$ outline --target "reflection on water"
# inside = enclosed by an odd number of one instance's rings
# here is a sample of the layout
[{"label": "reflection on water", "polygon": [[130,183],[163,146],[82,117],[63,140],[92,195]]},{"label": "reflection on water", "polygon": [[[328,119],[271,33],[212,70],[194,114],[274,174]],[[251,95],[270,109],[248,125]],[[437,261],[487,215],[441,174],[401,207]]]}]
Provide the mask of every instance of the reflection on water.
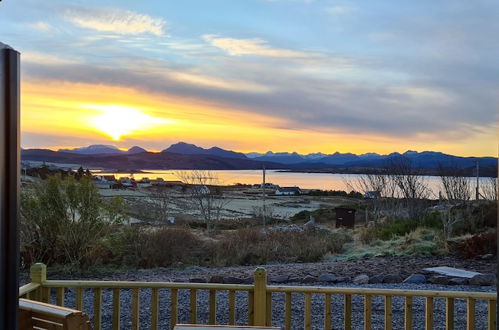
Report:
[{"label": "reflection on water", "polygon": [[[348,182],[355,182],[359,175],[357,174],[340,174],[318,173],[303,173],[281,172],[274,170],[266,170],[266,182],[273,183],[282,186],[298,186],[304,189],[341,190],[348,191],[352,189],[348,186]],[[232,185],[237,183],[246,184],[257,184],[262,182],[262,170],[214,170],[209,172],[212,172],[219,180],[222,185]],[[136,173],[132,175],[137,181],[145,177],[150,179],[159,178],[166,180],[180,180],[178,173],[191,171],[161,170],[144,170],[148,173]],[[441,185],[440,178],[433,176],[424,177],[428,188],[433,192],[433,197],[437,197],[440,190],[442,190]],[[122,177],[131,177],[130,173],[104,173],[108,175],[114,174],[117,178]],[[475,190],[475,178],[469,178],[471,182],[471,189]],[[481,180],[488,180],[488,178],[481,178]]]}]

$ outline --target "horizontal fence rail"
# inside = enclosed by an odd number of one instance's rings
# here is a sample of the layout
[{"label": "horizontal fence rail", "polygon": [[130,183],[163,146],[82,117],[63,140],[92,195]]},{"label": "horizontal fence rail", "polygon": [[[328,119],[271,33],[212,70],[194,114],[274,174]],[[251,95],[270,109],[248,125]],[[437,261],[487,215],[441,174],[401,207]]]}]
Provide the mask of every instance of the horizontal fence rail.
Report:
[{"label": "horizontal fence rail", "polygon": [[[177,323],[191,323],[268,326],[280,326],[286,329],[324,329],[341,328],[346,330],[355,328],[374,329],[374,316],[382,317],[385,329],[401,328],[393,326],[396,320],[405,329],[432,329],[436,327],[450,330],[456,328],[479,329],[476,325],[478,315],[487,329],[496,329],[496,293],[447,291],[404,290],[365,288],[290,286],[279,286],[267,285],[267,272],[261,267],[254,272],[254,285],[202,283],[143,282],[127,281],[86,281],[46,280],[45,265],[35,264],[32,268],[32,282],[20,288],[19,293],[21,297],[64,306],[68,305],[92,315],[94,329],[110,328],[115,329],[125,328],[143,329],[149,325],[151,329],[173,328]],[[125,306],[130,313],[122,313]]]}]

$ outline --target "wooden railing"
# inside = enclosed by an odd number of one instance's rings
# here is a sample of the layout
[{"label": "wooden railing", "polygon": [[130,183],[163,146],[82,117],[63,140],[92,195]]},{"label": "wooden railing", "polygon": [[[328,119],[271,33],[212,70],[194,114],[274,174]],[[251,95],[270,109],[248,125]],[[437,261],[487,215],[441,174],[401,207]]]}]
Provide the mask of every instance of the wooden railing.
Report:
[{"label": "wooden railing", "polygon": [[[477,302],[488,305],[479,315],[486,314],[487,329],[496,329],[496,293],[446,291],[404,290],[364,288],[291,286],[267,286],[267,274],[264,268],[255,269],[253,285],[235,285],[229,284],[113,281],[79,281],[47,280],[45,264],[34,264],[31,269],[32,283],[20,288],[20,296],[62,306],[72,298],[74,307],[78,310],[88,309],[84,302],[85,293],[92,292],[93,327],[97,330],[102,328],[103,305],[102,300],[104,290],[109,298],[105,308],[108,314],[112,313],[110,323],[113,329],[128,328],[137,329],[142,328],[139,322],[149,316],[150,329],[159,329],[159,316],[168,316],[170,329],[178,323],[179,313],[188,314],[188,323],[202,323],[198,314],[200,301],[198,293],[203,292],[207,293],[207,324],[216,324],[221,314],[217,312],[217,293],[225,292],[228,301],[224,301],[227,324],[232,325],[243,323],[247,325],[264,326],[279,325],[287,329],[296,329],[293,319],[297,316],[293,312],[294,302],[298,294],[303,301],[303,329],[321,328],[331,329],[335,320],[342,319],[342,328],[347,330],[352,329],[353,308],[352,299],[362,297],[363,310],[361,315],[356,311],[355,321],[359,324],[361,318],[364,329],[371,329],[373,320],[373,299],[383,297],[384,329],[393,329],[393,306],[403,298],[403,308],[397,308],[397,314],[403,312],[404,329],[423,328],[415,325],[415,319],[413,315],[413,304],[416,299],[424,299],[424,328],[431,329],[435,326],[442,327],[445,322],[446,329],[463,328],[465,324],[457,324],[455,309],[456,302],[466,303],[466,316],[464,320],[467,329],[475,329],[475,307]],[[127,291],[127,297],[131,296],[130,309],[130,325],[122,325],[122,291]],[[437,300],[440,306],[441,300],[445,300],[445,318],[434,325],[435,304]],[[284,295],[282,318],[273,314],[273,298],[278,295]],[[189,290],[188,311],[179,307],[179,291]],[[141,309],[141,291],[150,290],[150,301],[148,310]],[[160,292],[165,290],[169,291],[169,304],[160,304]],[[313,299],[320,302],[323,307],[320,313],[313,313]],[[242,314],[237,302],[241,301],[241,294],[247,305],[246,312]],[[332,305],[342,303],[342,310],[332,310]],[[318,317],[322,322],[318,326]],[[236,311],[240,312],[236,318]]]},{"label": "wooden railing", "polygon": [[80,311],[59,306],[56,306],[31,300],[21,298],[19,301],[19,329],[34,329],[73,330],[87,330],[91,329],[89,319],[87,315]]}]

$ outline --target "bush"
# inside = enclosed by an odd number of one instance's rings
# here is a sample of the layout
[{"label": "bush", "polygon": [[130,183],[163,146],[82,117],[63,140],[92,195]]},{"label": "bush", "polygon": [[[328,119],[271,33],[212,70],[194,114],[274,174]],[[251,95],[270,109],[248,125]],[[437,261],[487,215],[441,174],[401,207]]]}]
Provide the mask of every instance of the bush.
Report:
[{"label": "bush", "polygon": [[419,228],[427,228],[431,229],[442,230],[442,222],[438,213],[428,215],[421,221],[400,219],[389,221],[385,223],[378,224],[372,227],[364,228],[359,228],[358,235],[360,241],[365,244],[370,244],[377,240],[384,240],[384,241],[392,239],[398,236],[403,236]]},{"label": "bush", "polygon": [[380,239],[378,231],[379,230],[375,227],[361,227],[357,229],[358,237],[361,243],[366,244],[371,244]]},{"label": "bush", "polygon": [[391,222],[386,225],[378,227],[378,234],[380,239],[384,240],[388,240],[396,236],[402,236],[417,228],[420,222],[408,220],[396,220]]},{"label": "bush", "polygon": [[403,255],[418,256],[423,256],[443,254],[446,250],[445,241],[442,236],[442,232],[434,229],[420,227],[404,236],[405,239],[403,243],[399,245],[398,249]]},{"label": "bush", "polygon": [[312,190],[310,191],[309,191],[308,195],[313,196],[335,196],[346,197],[359,198],[363,198],[363,196],[361,193],[354,191],[353,190],[348,193],[346,191],[338,190]]},{"label": "bush", "polygon": [[260,229],[253,228],[237,230],[219,240],[220,241],[212,245],[213,255],[213,263],[221,266],[234,265],[262,264],[270,262],[314,262],[319,261],[328,253],[336,253],[341,251],[343,244],[351,240],[351,237],[343,231],[327,232],[306,231],[302,232],[276,231],[263,231]]},{"label": "bush", "polygon": [[336,218],[336,213],[334,208],[320,208],[313,211],[304,210],[297,213],[291,217],[291,221],[296,222],[305,222],[309,221],[311,215],[315,218],[316,222],[325,222],[334,223]]},{"label": "bush", "polygon": [[489,254],[497,255],[497,234],[496,230],[491,230],[491,231],[477,235],[474,235],[465,239],[461,242],[457,244],[457,251],[462,257],[467,258],[474,258],[482,255]]},{"label": "bush", "polygon": [[80,266],[85,266],[93,262],[90,252],[103,242],[104,238],[112,229],[114,225],[123,221],[124,204],[121,199],[117,198],[105,202],[100,196],[97,189],[93,184],[89,176],[84,176],[78,181],[70,175],[64,181],[59,174],[48,178],[40,183],[34,184],[21,192],[21,220],[20,229],[22,262],[25,266],[35,262],[43,262],[49,265],[56,263]]},{"label": "bush", "polygon": [[195,253],[203,250],[204,243],[187,228],[183,227],[163,228],[149,228],[129,227],[114,235],[112,241],[113,250],[115,254],[114,262],[124,266],[145,268],[164,267],[172,266],[176,263],[181,262],[185,264],[196,263],[199,261]]}]

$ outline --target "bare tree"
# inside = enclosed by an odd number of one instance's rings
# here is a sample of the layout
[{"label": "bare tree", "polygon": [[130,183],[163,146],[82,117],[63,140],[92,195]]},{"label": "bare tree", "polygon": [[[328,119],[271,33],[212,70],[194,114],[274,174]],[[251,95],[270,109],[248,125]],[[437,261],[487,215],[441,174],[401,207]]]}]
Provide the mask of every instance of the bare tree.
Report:
[{"label": "bare tree", "polygon": [[387,181],[387,177],[382,173],[372,173],[370,174],[364,174],[356,176],[356,180],[350,180],[346,179],[345,183],[349,190],[358,191],[365,195],[370,192],[374,192],[382,196],[386,196]]},{"label": "bare tree", "polygon": [[364,174],[356,176],[355,180],[351,180],[345,179],[345,183],[348,189],[361,192],[367,197],[366,202],[366,223],[368,222],[370,217],[371,217],[376,221],[388,212],[393,215],[396,209],[396,201],[394,198],[397,193],[397,187],[395,183],[394,177],[387,168],[381,168],[374,173]]},{"label": "bare tree", "polygon": [[180,171],[176,174],[184,183],[189,185],[187,190],[189,195],[188,204],[199,212],[206,224],[207,231],[214,231],[216,224],[221,220],[222,210],[232,201],[224,195],[219,177],[211,171],[205,170],[193,170],[191,171]]},{"label": "bare tree", "polygon": [[432,192],[427,186],[425,179],[421,172],[421,170],[413,166],[413,165],[409,159],[405,157],[400,157],[392,160],[387,166],[388,170],[391,174],[397,190],[397,197],[401,198],[407,212],[408,217],[414,219],[421,219],[424,214],[425,206],[426,208],[425,200],[431,196]]},{"label": "bare tree", "polygon": [[149,205],[152,209],[151,212],[158,221],[166,222],[171,213],[173,206],[172,199],[170,195],[165,187],[158,187],[150,191],[151,204]]},{"label": "bare tree", "polygon": [[496,201],[498,200],[498,178],[489,177],[489,178],[482,179],[480,183],[481,187],[481,195],[485,200]]},{"label": "bare tree", "polygon": [[416,168],[412,165],[410,160],[404,157],[391,161],[389,169],[393,175],[394,181],[402,198],[410,200],[419,199],[425,199],[430,197],[431,191],[426,185],[425,180],[420,170]]},{"label": "bare tree", "polygon": [[469,180],[464,174],[462,170],[455,165],[445,167],[441,165],[439,167],[439,173],[443,190],[445,194],[446,199],[450,201],[467,201],[471,199],[471,194],[472,194]]}]

